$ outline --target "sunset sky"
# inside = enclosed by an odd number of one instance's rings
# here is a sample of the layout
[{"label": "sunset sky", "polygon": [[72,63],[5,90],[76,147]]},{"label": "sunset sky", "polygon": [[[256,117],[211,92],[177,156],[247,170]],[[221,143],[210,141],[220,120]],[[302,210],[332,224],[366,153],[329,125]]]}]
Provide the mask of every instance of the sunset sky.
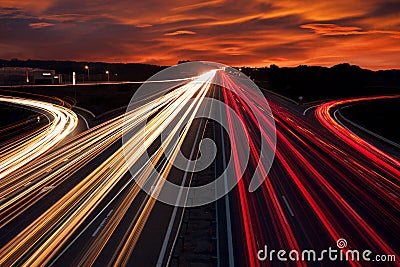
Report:
[{"label": "sunset sky", "polygon": [[76,0],[0,0],[0,58],[76,60],[81,61],[134,62],[167,65],[176,64],[178,60],[209,60],[235,66],[267,66],[271,64],[282,66],[296,66],[300,64],[329,66],[339,63],[346,62],[367,68],[378,69],[400,68],[400,0],[387,1],[375,0],[351,1],[347,0],[329,1],[294,1],[290,0],[270,1],[249,0],[245,1],[216,0],[204,1],[180,0],[176,1],[154,0],[133,1],[129,0],[98,0],[94,1]]}]

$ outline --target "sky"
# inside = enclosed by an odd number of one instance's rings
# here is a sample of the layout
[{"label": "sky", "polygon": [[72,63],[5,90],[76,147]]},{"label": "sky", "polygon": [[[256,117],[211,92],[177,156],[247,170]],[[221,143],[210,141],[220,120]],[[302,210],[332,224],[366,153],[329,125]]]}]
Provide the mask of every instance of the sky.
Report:
[{"label": "sky", "polygon": [[218,62],[233,66],[246,66],[259,67],[274,64],[281,66],[313,65],[330,66],[345,62],[372,69],[400,69],[400,0],[370,0],[302,1],[286,0],[272,1],[248,0],[244,1],[218,0],[201,1],[185,0],[168,1],[162,0],[95,0],[0,0],[0,58],[73,60],[80,61],[127,62],[147,63],[162,65],[174,65],[180,60],[204,60]]}]

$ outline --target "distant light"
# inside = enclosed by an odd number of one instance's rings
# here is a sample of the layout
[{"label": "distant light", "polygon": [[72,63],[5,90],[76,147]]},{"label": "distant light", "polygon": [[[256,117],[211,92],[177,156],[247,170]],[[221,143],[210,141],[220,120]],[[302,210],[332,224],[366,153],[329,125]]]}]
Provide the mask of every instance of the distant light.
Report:
[{"label": "distant light", "polygon": [[42,73],[43,76],[51,76],[53,74],[49,73],[45,72],[47,73]]},{"label": "distant light", "polygon": [[73,72],[73,85],[76,85],[76,74],[77,73]]},{"label": "distant light", "polygon": [[60,77],[58,76],[54,76],[54,79],[58,79]]},{"label": "distant light", "polygon": [[109,71],[108,70],[104,73],[109,74]]},{"label": "distant light", "polygon": [[89,68],[89,66],[86,65],[85,68],[87,71]]}]

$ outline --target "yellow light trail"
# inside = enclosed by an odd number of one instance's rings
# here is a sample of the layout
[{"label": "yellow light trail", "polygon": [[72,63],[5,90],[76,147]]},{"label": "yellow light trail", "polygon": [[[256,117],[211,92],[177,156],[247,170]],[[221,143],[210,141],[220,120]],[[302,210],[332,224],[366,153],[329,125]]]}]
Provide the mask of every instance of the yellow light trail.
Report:
[{"label": "yellow light trail", "polygon": [[[119,181],[147,150],[147,149],[179,114],[194,96],[195,100],[186,111],[179,123],[183,123],[185,117],[190,116],[189,122],[181,136],[172,153],[173,159],[176,155],[191,123],[194,115],[206,93],[215,74],[215,70],[206,73],[177,88],[173,91],[132,112],[125,123],[131,124],[132,128],[138,125],[158,110],[162,108],[144,127],[145,138],[137,134],[132,137],[119,149],[44,213],[0,250],[0,265],[11,265],[23,262],[23,266],[37,266],[47,264],[60,250],[67,241],[75,232],[81,224],[94,210]],[[115,124],[105,124],[92,131],[93,135],[85,145],[90,146],[90,142],[97,141],[99,132],[103,133],[100,139],[107,143],[107,138],[120,137],[122,127],[115,131]],[[141,229],[140,225],[144,225],[154,205],[154,198],[149,198],[142,211],[136,224],[133,228],[134,236],[140,235]],[[63,151],[71,158],[79,158],[80,146],[73,148],[73,143]],[[172,138],[167,138],[152,159],[157,162],[166,146],[171,142]],[[90,149],[85,150],[85,159],[105,148],[95,146],[94,151]],[[140,181],[144,182],[153,162],[147,162],[145,170],[141,175]],[[163,167],[163,178],[167,175],[172,165],[168,164]],[[121,252],[124,258],[131,253],[131,249],[122,248]],[[128,200],[132,202],[136,195],[137,188]],[[129,236],[126,242],[135,243],[135,239]],[[157,186],[162,186],[164,179],[157,181]],[[175,125],[174,134],[178,131],[180,125]],[[121,124],[121,117],[113,121]],[[74,150],[78,150],[78,154],[70,155]],[[49,174],[49,180],[56,179]],[[61,162],[53,162],[54,166]],[[83,141],[77,138],[76,142]],[[99,249],[104,245],[98,245]],[[154,194],[160,191],[155,190]],[[57,160],[62,160],[62,156]],[[11,203],[8,208],[14,204]]]},{"label": "yellow light trail", "polygon": [[176,90],[153,101],[143,106],[138,110],[131,112],[125,116],[120,116],[104,123],[76,137],[76,139],[64,147],[41,159],[37,160],[25,165],[4,180],[0,180],[0,227],[4,225],[21,213],[32,203],[44,195],[41,193],[43,188],[60,184],[66,178],[70,176],[76,171],[112,144],[122,136],[123,127],[127,125],[126,130],[132,129],[149,116],[165,103],[172,101],[181,94],[181,90]]},{"label": "yellow light trail", "polygon": [[0,149],[0,180],[7,180],[7,174],[8,175],[17,170],[22,166],[32,161],[56,145],[74,130],[78,123],[78,119],[75,113],[64,107],[53,104],[40,101],[13,97],[0,96],[0,102],[32,108],[49,116],[50,123],[46,127],[42,128],[29,138],[23,138],[17,142],[12,143]]}]

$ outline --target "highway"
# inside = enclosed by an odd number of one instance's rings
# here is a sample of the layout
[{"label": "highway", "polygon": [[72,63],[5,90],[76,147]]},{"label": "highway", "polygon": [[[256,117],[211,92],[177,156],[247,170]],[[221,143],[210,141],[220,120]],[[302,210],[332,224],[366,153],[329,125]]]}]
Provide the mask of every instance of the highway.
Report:
[{"label": "highway", "polygon": [[[210,80],[216,72],[212,71],[196,79],[132,112],[129,116],[123,116],[107,122],[84,133],[71,143],[35,164],[36,170],[29,169],[19,171],[17,181],[29,179],[29,185],[22,188],[19,184],[5,185],[8,193],[4,195],[1,208],[2,216],[2,229],[9,229],[6,239],[6,244],[0,251],[0,262],[4,265],[10,265],[22,262],[29,265],[51,264],[53,260],[57,260],[69,239],[74,240],[74,234],[78,234],[83,221],[87,220],[90,226],[94,219],[90,217],[100,204],[106,204],[106,208],[118,198],[112,198],[111,202],[102,202],[111,193],[121,194],[124,188],[129,188],[128,193],[120,204],[115,216],[121,219],[141,191],[138,185],[145,182],[153,168],[153,164],[160,162],[163,177],[168,176],[172,166],[169,162],[160,161],[162,154],[173,138],[167,138],[162,146],[158,147],[147,162],[139,162],[142,156],[165,128],[170,125],[174,118],[179,118],[178,122],[183,123],[183,119],[178,116],[190,99],[194,96],[195,101],[190,105],[188,110],[184,110],[183,118],[188,117],[189,121],[182,136],[173,144],[172,157],[176,156],[189,129],[195,113],[208,90]],[[49,192],[55,192],[55,188],[66,180],[84,164],[92,159],[105,148],[122,136],[122,126],[129,126],[128,130],[137,126],[151,115],[155,115],[150,122],[125,144],[115,151],[90,173],[37,218],[20,227],[22,231],[12,238],[10,231],[17,231],[14,222],[20,222],[19,218],[35,203]],[[110,261],[123,264],[129,259],[147,220],[156,202],[156,198],[147,196],[142,200],[138,215],[129,228],[131,234],[119,241],[121,251],[112,256]],[[113,218],[103,234],[107,237],[93,240],[95,246],[83,255],[83,260],[91,263],[95,261],[120,220]],[[123,179],[128,170],[128,165],[140,164],[141,168],[136,181],[131,177],[127,180]],[[154,181],[154,186],[161,189],[164,179]],[[180,129],[179,124],[172,129],[176,132]],[[166,107],[161,112],[154,114],[161,107]],[[159,194],[159,190],[154,190],[152,194]],[[139,134],[146,133],[145,139]]]},{"label": "highway", "polygon": [[[266,94],[276,121],[277,131],[277,147],[275,161],[261,190],[250,194],[239,187],[237,191],[231,194],[236,201],[234,212],[240,208],[241,212],[232,216],[241,219],[236,223],[235,234],[242,232],[235,252],[244,255],[237,258],[237,265],[268,266],[271,262],[259,262],[255,251],[267,245],[270,250],[282,249],[299,251],[312,248],[318,251],[332,247],[336,248],[336,241],[342,238],[346,239],[351,249],[369,249],[377,254],[398,255],[399,230],[394,226],[399,224],[399,160],[383,152],[355,135],[334,120],[334,107],[351,102],[377,99],[375,98],[363,98],[344,101],[334,101],[318,106],[313,114],[307,117],[302,116],[302,108],[272,94]],[[246,125],[254,125],[254,116],[244,114],[243,118],[249,121]],[[347,262],[340,265],[369,265],[365,262]],[[250,101],[244,101],[235,110],[240,113],[240,106],[245,108]],[[276,259],[271,265],[285,265]],[[335,263],[327,261],[322,264],[336,266]],[[245,90],[238,99],[246,99]],[[248,180],[244,179],[244,189],[249,185]],[[291,264],[304,265],[308,264],[300,261]],[[243,253],[243,248],[247,248],[247,253]]]},{"label": "highway", "polygon": [[[237,184],[231,192],[219,200],[218,206],[224,215],[223,228],[219,233],[220,254],[217,264],[221,266],[265,266],[296,265],[301,266],[338,265],[326,258],[321,262],[304,261],[282,262],[276,260],[260,261],[257,257],[258,251],[266,245],[271,249],[297,250],[337,248],[337,240],[344,238],[348,244],[341,249],[345,253],[350,249],[369,249],[375,254],[395,255],[397,260],[393,265],[399,265],[398,248],[400,217],[399,185],[400,173],[400,159],[379,149],[353,133],[335,119],[335,112],[341,105],[376,99],[366,98],[332,101],[317,106],[303,116],[304,108],[275,95],[265,91],[272,113],[263,110],[266,101],[243,84],[238,84],[235,77],[220,68],[180,81],[178,86],[166,88],[160,95],[128,113],[111,119],[80,134],[56,149],[50,150],[75,128],[77,117],[70,109],[25,99],[2,97],[0,100],[42,109],[53,116],[49,125],[36,135],[22,138],[19,146],[1,153],[0,192],[0,266],[164,266],[171,261],[174,239],[179,231],[180,222],[184,209],[157,202],[157,197],[162,196],[166,181],[187,186],[192,185],[194,169],[188,162],[186,171],[173,167],[180,151],[189,159],[197,159],[200,154],[200,141],[204,138],[206,127],[213,127],[217,147],[222,149],[217,156],[216,172],[221,173],[230,159],[234,162]],[[196,114],[211,112],[214,106],[205,104],[206,96],[222,100],[227,106],[226,110],[219,110],[228,118],[226,130],[206,119],[195,119]],[[263,139],[270,148],[275,148],[274,139],[270,132],[276,127],[276,156],[264,160],[273,161],[270,171],[260,161]],[[248,141],[240,138],[233,116],[238,117],[245,128]],[[250,157],[242,176],[238,164],[244,160],[244,150],[247,145],[250,149]],[[368,266],[368,262],[342,261],[339,265]],[[261,186],[253,192],[252,187],[253,181],[261,181]],[[150,195],[143,192],[142,187],[151,187]],[[187,195],[174,196],[187,202]],[[164,131],[169,133],[163,140],[159,138]],[[212,85],[216,79],[221,86]],[[154,176],[154,169],[158,171],[159,176]],[[122,141],[124,134],[130,137]],[[201,180],[202,171],[196,177]]]}]

